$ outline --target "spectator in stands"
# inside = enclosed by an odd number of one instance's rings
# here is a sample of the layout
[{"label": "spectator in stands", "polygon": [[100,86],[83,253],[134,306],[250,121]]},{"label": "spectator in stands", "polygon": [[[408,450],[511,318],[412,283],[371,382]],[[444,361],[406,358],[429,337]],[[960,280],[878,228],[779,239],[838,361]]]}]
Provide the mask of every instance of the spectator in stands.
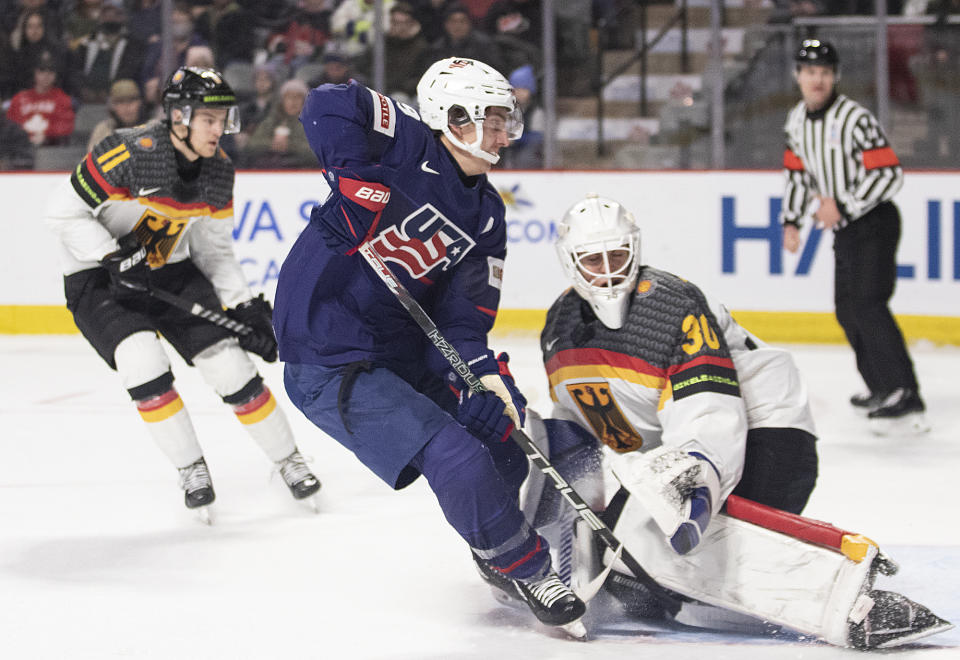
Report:
[{"label": "spectator in stands", "polygon": [[9,36],[4,32],[0,30],[0,101],[11,98],[16,93],[19,82],[19,76],[15,64],[15,52],[10,45]]},{"label": "spectator in stands", "polygon": [[507,3],[499,2],[490,10],[499,12],[495,20],[488,21],[493,30],[488,30],[497,45],[503,59],[504,70],[511,71],[530,64],[536,69],[540,69],[542,47],[539,18],[535,24],[521,12],[519,8],[536,7],[536,12],[540,13],[540,5],[539,1],[523,2],[512,1]]},{"label": "spectator in stands", "polygon": [[539,48],[542,41],[542,8],[540,0],[495,0],[486,13],[482,27],[486,33],[493,35],[498,34],[508,34],[521,39]]},{"label": "spectator in stands", "polygon": [[44,53],[37,61],[33,69],[34,81],[33,87],[17,93],[12,99],[6,117],[19,124],[29,135],[31,142],[36,146],[66,144],[74,128],[74,112],[70,98],[63,90],[56,86],[57,73],[52,55]]},{"label": "spectator in stands", "polygon": [[491,37],[474,28],[469,12],[462,4],[456,3],[448,6],[445,11],[443,21],[443,35],[432,46],[432,61],[453,57],[463,57],[479,60],[499,71],[504,70],[501,55],[497,46]]},{"label": "spectator in stands", "polygon": [[250,133],[267,116],[276,98],[276,94],[278,81],[276,67],[268,64],[262,64],[255,67],[253,83],[254,91],[254,97],[241,107],[242,131]]},{"label": "spectator in stands", "polygon": [[[333,38],[337,43],[337,51],[349,57],[354,58],[361,56],[372,44],[375,12],[374,0],[343,0],[332,13],[330,20],[331,33]],[[382,30],[385,34],[389,28],[389,12],[395,0],[383,0],[383,19]]]},{"label": "spectator in stands", "polygon": [[[409,103],[416,100],[416,86],[423,73],[432,62],[430,58],[430,47],[423,35],[421,26],[414,13],[412,6],[406,2],[396,2],[391,8],[389,14],[390,26],[385,38],[385,93],[399,100]],[[372,48],[358,60],[357,69],[365,73],[368,78],[372,76],[373,66]]]},{"label": "spectator in stands", "polygon": [[241,133],[237,134],[236,138],[241,151],[246,148],[250,137],[259,125],[269,114],[277,98],[277,75],[276,66],[269,64],[259,64],[254,69],[253,79],[254,97],[240,106],[241,126]]},{"label": "spectator in stands", "polygon": [[41,9],[28,9],[21,14],[16,30],[11,34],[10,43],[13,52],[16,77],[15,87],[17,91],[28,89],[34,85],[33,71],[41,56],[45,57],[61,79],[64,73],[65,60],[63,56],[63,51],[54,32],[50,28],[49,14]]},{"label": "spectator in stands", "polygon": [[132,37],[148,45],[159,42],[162,29],[162,9],[160,0],[134,0],[131,12],[127,20],[127,28]]},{"label": "spectator in stands", "polygon": [[0,171],[19,170],[28,170],[34,168],[34,148],[29,135],[19,124],[10,120],[5,116],[0,115]]},{"label": "spectator in stands", "polygon": [[59,1],[51,3],[46,0],[6,0],[6,2],[0,2],[0,7],[3,7],[0,21],[1,29],[9,34],[14,34],[22,29],[26,14],[38,11],[44,15],[44,22],[46,29],[46,33],[51,42],[59,44],[62,33],[59,10]]},{"label": "spectator in stands", "polygon": [[184,56],[184,66],[193,66],[205,68],[215,68],[215,56],[213,50],[210,46],[204,44],[188,46]]},{"label": "spectator in stands", "polygon": [[[173,6],[171,14],[171,32],[173,47],[175,52],[174,67],[178,68],[186,65],[186,53],[189,46],[202,45],[208,45],[196,31],[189,5],[179,2]],[[152,105],[159,104],[159,86],[160,88],[162,44],[158,41],[149,45],[140,75],[140,82],[145,100]]]},{"label": "spectator in stands", "polygon": [[109,95],[111,84],[118,79],[136,79],[143,66],[145,49],[144,44],[129,36],[125,27],[126,11],[121,0],[103,0],[95,31],[85,37],[73,53],[67,87],[85,103],[104,103]]},{"label": "spectator in stands", "polygon": [[412,4],[414,11],[416,17],[421,26],[424,37],[429,44],[433,43],[443,35],[443,27],[442,29],[444,11],[449,5],[454,4],[457,0],[412,0]]},{"label": "spectator in stands", "polygon": [[309,145],[299,120],[299,116],[309,90],[303,81],[295,78],[285,81],[280,89],[279,98],[265,120],[261,122],[250,138],[244,152],[244,164],[249,167],[269,169],[304,168],[316,168],[316,158]]},{"label": "spectator in stands", "polygon": [[81,41],[96,30],[98,25],[98,18],[101,8],[101,0],[78,0],[74,7],[67,16],[64,22],[64,42],[68,51],[72,51],[80,45]]},{"label": "spectator in stands", "polygon": [[107,105],[109,116],[97,124],[91,133],[86,150],[91,151],[96,144],[119,128],[129,128],[145,122],[148,117],[144,106],[139,88],[133,79],[118,79],[111,86]]},{"label": "spectator in stands", "polygon": [[322,84],[345,84],[354,78],[350,60],[345,56],[336,52],[329,52],[322,56],[322,72],[320,76],[309,80],[309,87],[316,87]]},{"label": "spectator in stands", "polygon": [[211,4],[198,15],[196,23],[199,34],[212,45],[216,60],[217,67],[222,70],[232,62],[251,62],[256,46],[256,31],[257,25],[255,15],[240,6],[236,0],[212,0]]},{"label": "spectator in stands", "polygon": [[271,56],[271,61],[281,62],[292,70],[312,61],[317,61],[330,39],[330,24],[331,4],[330,0],[302,0],[302,4],[287,23],[279,30],[273,33],[267,40],[267,49]]},{"label": "spectator in stands", "polygon": [[535,73],[532,66],[526,65],[511,72],[508,78],[524,118],[524,129],[521,137],[511,142],[511,147],[502,153],[501,164],[504,169],[537,169],[543,167],[543,136],[544,120],[537,93],[538,87]]}]

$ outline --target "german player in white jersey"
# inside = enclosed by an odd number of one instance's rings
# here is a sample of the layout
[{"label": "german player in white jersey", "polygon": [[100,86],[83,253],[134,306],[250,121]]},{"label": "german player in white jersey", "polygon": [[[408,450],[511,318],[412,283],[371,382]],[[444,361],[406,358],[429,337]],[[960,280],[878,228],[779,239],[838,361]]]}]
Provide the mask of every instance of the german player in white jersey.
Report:
[{"label": "german player in white jersey", "polygon": [[[179,471],[186,507],[197,510],[206,522],[215,494],[207,465],[185,406],[176,389],[171,364],[158,338],[163,335],[188,364],[196,367],[278,469],[296,499],[310,498],[321,486],[298,453],[288,421],[245,350],[258,354],[266,361],[277,360],[277,344],[271,324],[271,304],[251,293],[232,249],[234,166],[218,144],[222,135],[240,130],[235,95],[216,70],[184,66],[171,76],[162,95],[167,118],[119,131],[101,141],[78,165],[68,181],[54,193],[45,219],[59,240],[67,303],[82,334],[120,378],[159,448]],[[156,298],[162,291],[211,310],[227,309],[226,315],[252,329],[238,339],[227,329]]]},{"label": "german player in white jersey", "polygon": [[[670,617],[685,624],[713,626],[742,614],[844,645],[867,648],[896,645],[946,629],[951,625],[898,594],[871,588],[877,573],[896,569],[870,540],[799,516],[815,484],[817,471],[816,438],[804,383],[789,353],[766,344],[736,323],[724,306],[681,277],[641,264],[639,228],[632,214],[615,201],[591,194],[571,207],[558,225],[556,251],[572,286],[551,305],[540,341],[554,409],[548,420],[531,413],[527,431],[576,489],[599,509],[624,546],[650,576],[635,575],[608,549],[599,563],[595,544],[571,540],[571,518],[554,491],[532,475],[525,491],[524,511],[560,556],[574,556],[567,572],[578,589],[595,577],[602,562],[613,570],[606,580],[607,591],[639,617]],[[604,488],[601,465],[607,468],[618,491],[611,498]],[[669,598],[643,581],[651,577],[679,597]]]}]

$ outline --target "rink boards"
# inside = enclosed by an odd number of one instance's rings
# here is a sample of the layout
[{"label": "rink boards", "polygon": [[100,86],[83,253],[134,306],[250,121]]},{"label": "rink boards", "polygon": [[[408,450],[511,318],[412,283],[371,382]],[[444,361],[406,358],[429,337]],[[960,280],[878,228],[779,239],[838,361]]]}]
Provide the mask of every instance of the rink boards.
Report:
[{"label": "rink boards", "polygon": [[[832,235],[806,224],[801,251],[795,255],[781,250],[778,217],[783,181],[777,171],[723,172],[523,172],[499,171],[490,176],[506,204],[508,247],[498,331],[538,331],[549,303],[567,286],[553,248],[556,226],[566,208],[590,191],[618,200],[634,212],[642,228],[642,261],[685,277],[722,300],[741,322],[762,337],[775,341],[842,341],[842,334],[832,315]],[[960,173],[909,172],[896,199],[903,217],[903,234],[898,255],[898,285],[891,306],[908,337],[960,345]],[[52,189],[67,182],[65,173],[0,174],[9,247],[0,284],[0,333],[53,333],[76,332],[64,307],[56,241],[41,222]],[[252,288],[272,297],[281,262],[309,216],[311,206],[326,196],[327,186],[319,172],[242,172],[236,176],[234,233],[235,249]]]}]

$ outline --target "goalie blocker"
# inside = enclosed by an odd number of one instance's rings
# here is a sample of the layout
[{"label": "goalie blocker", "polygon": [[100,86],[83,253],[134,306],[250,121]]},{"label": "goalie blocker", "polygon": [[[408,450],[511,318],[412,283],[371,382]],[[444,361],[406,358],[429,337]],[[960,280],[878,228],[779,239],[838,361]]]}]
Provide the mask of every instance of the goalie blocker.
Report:
[{"label": "goalie blocker", "polygon": [[[628,612],[644,617],[670,617],[682,623],[707,628],[724,628],[723,620],[737,621],[703,604],[776,624],[841,646],[868,649],[898,646],[954,627],[902,594],[874,589],[877,574],[892,575],[898,568],[869,538],[731,495],[711,521],[698,546],[688,554],[678,555],[665,540],[661,529],[636,498],[622,487],[607,505],[603,517],[628,551],[660,585],[691,600],[677,609],[654,599],[637,581],[630,579],[631,572],[610,550],[581,540],[571,531],[576,521],[556,505],[557,494],[533,473],[522,491],[523,510],[560,558],[572,558],[573,566],[557,566],[562,576],[569,575],[574,589],[579,592],[612,562],[612,573],[605,583],[608,592],[623,603]],[[528,434],[558,469],[582,491],[598,497],[603,487],[599,447],[594,439],[572,422],[543,419],[528,409]]]}]

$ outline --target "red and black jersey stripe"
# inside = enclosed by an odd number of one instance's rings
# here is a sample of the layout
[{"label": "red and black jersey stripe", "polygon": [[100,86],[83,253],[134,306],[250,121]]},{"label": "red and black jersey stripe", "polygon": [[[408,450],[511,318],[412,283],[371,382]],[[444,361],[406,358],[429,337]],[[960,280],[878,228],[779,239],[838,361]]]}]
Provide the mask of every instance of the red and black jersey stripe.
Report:
[{"label": "red and black jersey stripe", "polygon": [[710,356],[702,356],[688,362],[668,369],[668,373],[673,399],[679,400],[688,396],[702,392],[713,392],[737,397],[741,396],[738,377],[733,361],[729,358]]},{"label": "red and black jersey stripe", "polygon": [[76,192],[90,208],[96,208],[109,199],[111,195],[129,195],[129,191],[125,188],[120,188],[109,183],[103,174],[130,157],[125,145],[121,145],[101,155],[95,159],[93,152],[87,154],[75,169],[70,178],[71,184]]}]

